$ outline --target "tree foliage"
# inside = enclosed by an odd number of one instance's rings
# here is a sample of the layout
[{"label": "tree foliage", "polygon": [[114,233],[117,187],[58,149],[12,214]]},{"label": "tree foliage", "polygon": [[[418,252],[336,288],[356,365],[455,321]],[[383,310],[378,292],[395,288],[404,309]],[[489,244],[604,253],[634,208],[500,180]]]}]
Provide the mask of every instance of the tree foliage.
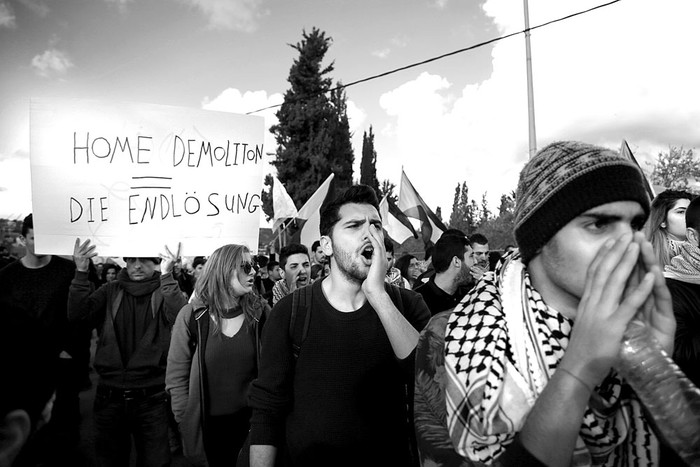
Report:
[{"label": "tree foliage", "polygon": [[478,232],[486,236],[489,240],[489,248],[494,249],[501,249],[510,244],[515,244],[513,229],[515,198],[514,191],[507,195],[502,195],[497,215],[494,217],[488,205],[486,194],[482,194],[481,203],[469,198],[469,191],[465,181],[461,184],[458,183],[455,189],[452,212],[449,223],[449,228],[456,228],[468,235]]},{"label": "tree foliage", "polygon": [[475,210],[475,206],[478,211],[478,207],[473,200],[470,203],[469,192],[466,182],[463,182],[460,186],[459,182],[455,189],[455,193],[453,201],[452,211],[449,222],[449,227],[458,229],[470,236],[477,227],[479,215]]},{"label": "tree foliage", "polygon": [[267,174],[264,179],[264,187],[261,194],[262,209],[265,214],[266,220],[269,221],[273,218],[274,214],[272,195],[273,182],[273,178],[271,174]]},{"label": "tree foliage", "polygon": [[[352,184],[352,173],[353,155],[346,104],[346,95],[342,89],[332,90],[332,79],[328,76],[334,69],[333,63],[323,68],[322,62],[333,40],[315,27],[309,33],[304,30],[302,40],[292,46],[299,54],[291,66],[288,79],[291,87],[286,91],[283,104],[277,113],[278,123],[271,128],[277,143],[276,158],[271,162],[277,168],[277,177],[284,186],[299,209],[331,173],[335,173],[335,185],[340,190]],[[264,210],[268,216],[273,213]]]},{"label": "tree foliage", "polygon": [[398,196],[395,192],[397,186],[388,179],[382,180],[382,182],[378,192],[378,196],[380,200],[385,196],[395,204],[398,204]]},{"label": "tree foliage", "polygon": [[501,196],[499,208],[497,217],[491,218],[480,226],[479,231],[489,239],[489,247],[492,249],[502,249],[509,245],[515,245],[514,230],[514,221],[515,193],[511,192],[510,194]]},{"label": "tree foliage", "polygon": [[668,153],[659,153],[656,162],[653,166],[651,180],[653,184],[663,186],[667,189],[693,191],[692,187],[700,180],[700,162],[695,156],[692,149],[685,149],[681,147],[670,146]]},{"label": "tree foliage", "polygon": [[376,173],[376,164],[377,154],[374,148],[374,136],[372,127],[370,125],[369,134],[365,131],[363,135],[362,155],[360,167],[360,183],[374,188],[379,197],[380,192],[380,188]]}]

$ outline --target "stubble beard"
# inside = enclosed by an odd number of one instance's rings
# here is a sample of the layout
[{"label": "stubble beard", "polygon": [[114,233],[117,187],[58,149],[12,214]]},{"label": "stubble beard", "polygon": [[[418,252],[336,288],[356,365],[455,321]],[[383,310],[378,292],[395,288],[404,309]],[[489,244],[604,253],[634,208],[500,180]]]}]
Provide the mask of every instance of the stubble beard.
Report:
[{"label": "stubble beard", "polygon": [[334,252],[334,256],[336,259],[336,267],[343,276],[351,282],[360,285],[367,279],[367,272],[361,270],[358,264],[354,262],[351,255],[343,250],[339,252]]}]

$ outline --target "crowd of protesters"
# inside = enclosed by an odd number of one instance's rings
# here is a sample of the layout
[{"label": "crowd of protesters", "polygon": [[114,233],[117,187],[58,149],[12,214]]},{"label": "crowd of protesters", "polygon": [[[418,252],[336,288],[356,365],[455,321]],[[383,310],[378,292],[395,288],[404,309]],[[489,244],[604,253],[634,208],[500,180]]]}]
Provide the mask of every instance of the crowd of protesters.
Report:
[{"label": "crowd of protesters", "polygon": [[[351,187],[321,208],[319,240],[309,246],[289,243],[275,256],[256,255],[243,245],[225,245],[184,265],[179,250],[166,245],[160,257],[123,258],[123,264],[94,262],[99,253],[90,240],[76,239],[73,260],[35,253],[32,215],[25,218],[20,239],[27,253],[15,261],[3,254],[0,287],[3,374],[0,466],[75,465],[79,443],[79,394],[91,364],[97,376],[94,404],[94,459],[102,466],[167,466],[177,454],[194,466],[570,466],[683,466],[632,390],[614,369],[627,323],[640,319],[694,385],[700,381],[700,199],[687,192],[668,190],[651,199],[638,166],[613,151],[588,144],[563,141],[544,147],[523,167],[517,189],[514,232],[516,243],[494,251],[485,235],[448,229],[420,260],[409,252],[395,258],[395,244],[383,232],[376,192],[363,184]],[[89,351],[92,330],[99,335],[92,363]]]}]

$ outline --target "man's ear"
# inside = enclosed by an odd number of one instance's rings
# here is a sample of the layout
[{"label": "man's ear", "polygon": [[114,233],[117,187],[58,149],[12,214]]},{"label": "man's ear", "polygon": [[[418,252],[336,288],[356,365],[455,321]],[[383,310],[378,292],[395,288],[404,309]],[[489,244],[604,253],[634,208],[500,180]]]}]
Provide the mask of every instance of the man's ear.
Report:
[{"label": "man's ear", "polygon": [[695,229],[687,226],[686,231],[686,237],[688,242],[695,246],[700,246],[700,232],[699,232]]},{"label": "man's ear", "polygon": [[462,260],[460,260],[457,256],[453,256],[451,263],[452,265],[453,266],[458,269],[461,269],[462,265],[461,267]]},{"label": "man's ear", "polygon": [[0,466],[11,465],[30,435],[31,429],[31,422],[29,416],[25,410],[18,409],[8,413],[0,423]]},{"label": "man's ear", "polygon": [[320,239],[320,244],[322,249],[324,253],[327,257],[331,257],[333,253],[333,245],[330,236],[322,236]]},{"label": "man's ear", "polygon": [[26,237],[24,235],[20,235],[16,238],[18,238],[20,245],[26,247]]}]

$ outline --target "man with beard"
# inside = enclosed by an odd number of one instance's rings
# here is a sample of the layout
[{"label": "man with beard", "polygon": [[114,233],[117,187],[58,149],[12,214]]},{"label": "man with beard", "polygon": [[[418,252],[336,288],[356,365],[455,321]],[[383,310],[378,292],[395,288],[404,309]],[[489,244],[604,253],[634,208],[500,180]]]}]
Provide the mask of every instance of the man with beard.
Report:
[{"label": "man with beard", "polygon": [[311,281],[311,268],[308,250],[303,244],[293,243],[282,248],[280,252],[280,257],[279,264],[282,275],[282,279],[278,280],[272,290],[272,297],[273,305],[289,294],[293,292],[298,288],[308,285]]},{"label": "man with beard", "polygon": [[272,311],[263,338],[259,378],[253,382],[249,398],[253,412],[250,437],[251,466],[273,466],[276,457],[285,457],[290,465],[309,466],[382,465],[410,465],[409,442],[412,425],[408,424],[410,402],[406,397],[406,387],[413,375],[413,356],[419,333],[431,316],[420,294],[384,283],[387,265],[377,198],[374,190],[362,184],[349,188],[336,199],[322,208],[320,226],[322,248],[331,262],[330,275],[311,286],[308,332],[295,358],[290,327],[295,293],[283,298]]},{"label": "man with beard", "polygon": [[455,307],[468,291],[467,285],[470,279],[470,269],[474,264],[474,253],[469,242],[466,237],[457,235],[443,235],[435,245],[432,262],[435,269],[435,275],[414,290],[422,295],[432,315]]},{"label": "man with beard", "polygon": [[471,274],[474,282],[478,282],[480,280],[484,273],[489,271],[489,248],[488,239],[483,234],[477,233],[473,233],[469,238],[474,254],[474,264],[471,268]]},{"label": "man with beard", "polygon": [[[174,254],[166,247],[166,254],[161,257],[125,257],[126,267],[120,271],[116,280],[106,284],[94,292],[87,278],[90,259],[98,254],[88,240],[82,243],[77,238],[74,249],[75,276],[70,286],[68,298],[68,320],[89,322],[98,330],[99,338],[94,360],[94,366],[99,376],[94,405],[95,449],[99,466],[128,466],[133,436],[137,454],[137,465],[158,466],[171,465],[168,429],[169,402],[165,390],[165,373],[172,326],[179,311],[187,303],[172,273],[181,253]],[[161,272],[156,271],[156,266],[161,263]]]}]

